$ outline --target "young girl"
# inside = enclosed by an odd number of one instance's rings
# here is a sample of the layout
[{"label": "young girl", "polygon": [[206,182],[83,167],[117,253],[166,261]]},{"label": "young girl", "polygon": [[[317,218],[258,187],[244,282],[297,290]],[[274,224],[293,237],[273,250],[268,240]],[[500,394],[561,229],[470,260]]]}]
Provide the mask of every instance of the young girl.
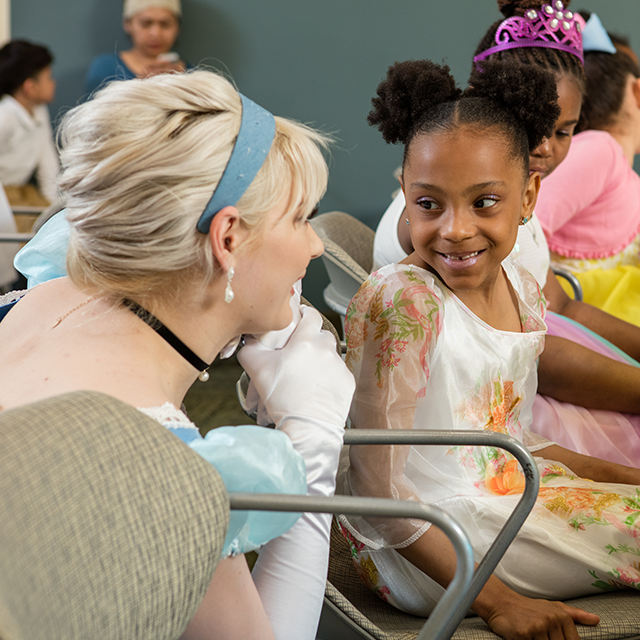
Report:
[{"label": "young girl", "polygon": [[[634,156],[640,152],[640,70],[636,62],[623,50],[619,50],[611,44],[609,50],[585,52],[586,95],[576,135],[566,159],[558,171],[546,181],[539,198],[537,211],[549,245],[552,263],[575,273],[583,286],[585,300],[626,321],[640,326],[640,178],[633,169]],[[607,35],[602,28],[603,39]]]},{"label": "young girl", "polygon": [[[520,224],[525,224],[534,209],[540,177],[529,173],[529,155],[552,130],[559,113],[552,76],[540,69],[490,61],[473,73],[466,91],[457,89],[447,69],[424,60],[394,64],[379,89],[369,121],[380,128],[386,141],[405,144],[401,184],[407,202],[406,217],[415,251],[401,263],[389,265],[372,274],[352,301],[346,317],[347,361],[358,382],[350,416],[354,428],[405,429],[409,428],[490,430],[509,434],[525,443],[536,456],[542,480],[538,501],[529,519],[472,607],[496,633],[506,638],[536,637],[579,638],[573,623],[597,624],[597,616],[541,598],[562,599],[625,586],[640,587],[636,517],[640,515],[640,471],[576,454],[529,432],[537,383],[536,360],[544,346],[544,299],[533,277],[509,257]],[[512,457],[494,448],[393,447],[352,447],[343,491],[351,494],[412,498],[439,505],[461,521],[480,560],[517,501],[525,480]],[[361,518],[341,518],[357,560],[371,577],[371,586],[395,606],[416,615],[427,615],[452,574],[456,562],[441,533],[424,524],[397,521],[381,525]]]},{"label": "young girl", "polygon": [[[534,403],[532,430],[578,452],[633,466],[640,466],[640,408],[637,403],[640,372],[636,360],[640,359],[640,330],[590,305],[575,301],[567,296],[550,268],[549,250],[537,215],[533,213],[528,223],[520,227],[512,256],[532,273],[543,289],[550,313],[545,317],[548,328],[545,350],[540,359],[539,378],[539,393]],[[543,15],[549,15],[550,6],[541,0],[516,0],[499,3],[506,20],[493,23],[476,49],[476,59],[512,61],[522,66],[542,68],[552,72],[556,81],[561,114],[550,137],[545,139],[529,156],[530,171],[541,173],[543,194],[550,176],[566,157],[580,113],[584,83],[584,76],[581,58],[583,54],[579,40],[568,50],[551,48],[534,41],[520,40],[499,48],[499,35],[516,20],[528,25],[535,33]],[[384,216],[376,234],[374,261],[378,266],[403,260],[412,250],[409,228],[403,221],[404,196],[401,192]],[[593,45],[591,22],[584,32],[588,48]]]}]

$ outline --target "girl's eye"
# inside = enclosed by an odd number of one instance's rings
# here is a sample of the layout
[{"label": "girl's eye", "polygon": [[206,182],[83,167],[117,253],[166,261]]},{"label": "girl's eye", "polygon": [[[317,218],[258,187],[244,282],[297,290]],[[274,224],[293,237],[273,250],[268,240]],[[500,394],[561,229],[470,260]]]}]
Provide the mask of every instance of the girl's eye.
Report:
[{"label": "girl's eye", "polygon": [[483,209],[492,207],[497,204],[497,200],[493,198],[481,198],[474,203],[474,208],[483,208]]},{"label": "girl's eye", "polygon": [[419,200],[417,203],[419,206],[428,211],[434,210],[439,207],[438,206],[436,202],[432,200]]},{"label": "girl's eye", "polygon": [[572,135],[572,133],[568,131],[558,130],[560,131],[556,131],[556,135],[560,137],[571,137]]}]

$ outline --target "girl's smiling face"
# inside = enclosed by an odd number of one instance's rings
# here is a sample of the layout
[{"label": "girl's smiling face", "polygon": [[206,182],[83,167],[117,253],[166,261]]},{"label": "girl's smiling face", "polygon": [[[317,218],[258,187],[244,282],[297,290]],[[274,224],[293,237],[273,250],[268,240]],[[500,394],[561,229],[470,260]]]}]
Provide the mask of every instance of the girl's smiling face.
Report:
[{"label": "girl's smiling face", "polygon": [[432,271],[456,294],[491,296],[504,259],[508,256],[515,244],[519,223],[533,212],[540,183],[539,174],[527,176],[523,159],[515,156],[508,138],[498,130],[477,129],[472,126],[461,126],[449,131],[416,135],[410,144],[404,166],[401,181],[406,200],[406,215],[409,221],[414,252],[407,261]]}]

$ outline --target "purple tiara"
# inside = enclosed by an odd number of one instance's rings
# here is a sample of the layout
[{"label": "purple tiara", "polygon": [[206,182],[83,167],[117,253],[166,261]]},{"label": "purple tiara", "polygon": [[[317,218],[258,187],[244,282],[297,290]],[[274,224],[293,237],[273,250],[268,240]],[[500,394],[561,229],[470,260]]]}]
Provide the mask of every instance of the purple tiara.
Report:
[{"label": "purple tiara", "polygon": [[496,32],[495,39],[497,45],[486,50],[474,57],[474,62],[480,61],[495,53],[511,49],[529,47],[558,49],[574,55],[584,64],[582,40],[583,19],[570,11],[565,11],[562,0],[553,0],[552,4],[542,5],[539,10],[529,9],[524,16],[515,16],[504,20],[499,26]]}]

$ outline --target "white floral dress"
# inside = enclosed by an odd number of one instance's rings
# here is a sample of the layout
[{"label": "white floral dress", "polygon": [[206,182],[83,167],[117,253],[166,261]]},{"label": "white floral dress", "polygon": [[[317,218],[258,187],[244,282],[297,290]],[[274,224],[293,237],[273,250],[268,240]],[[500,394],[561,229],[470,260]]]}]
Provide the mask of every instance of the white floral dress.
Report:
[{"label": "white floral dress", "polygon": [[[352,300],[345,322],[348,349],[347,362],[358,382],[350,417],[354,428],[479,429],[509,434],[524,443],[534,454],[552,443],[529,431],[537,383],[536,360],[545,345],[544,299],[532,275],[508,258],[502,266],[518,296],[522,333],[496,330],[478,318],[432,274],[418,267],[392,264],[372,274]],[[640,588],[640,520],[640,489],[629,485],[606,485],[575,477],[567,467],[552,461],[536,458],[541,478],[540,493],[535,508],[495,572],[506,584],[525,596],[563,599],[624,587]],[[522,473],[512,455],[491,447],[381,446],[350,448],[350,465],[342,480],[343,493],[414,499],[437,505],[458,519],[471,538],[476,561],[481,559],[519,499],[525,483]],[[416,615],[427,615],[443,590],[394,550],[410,545],[428,529],[428,524],[406,520],[380,521],[340,517],[360,575],[376,593],[395,606]]]}]

